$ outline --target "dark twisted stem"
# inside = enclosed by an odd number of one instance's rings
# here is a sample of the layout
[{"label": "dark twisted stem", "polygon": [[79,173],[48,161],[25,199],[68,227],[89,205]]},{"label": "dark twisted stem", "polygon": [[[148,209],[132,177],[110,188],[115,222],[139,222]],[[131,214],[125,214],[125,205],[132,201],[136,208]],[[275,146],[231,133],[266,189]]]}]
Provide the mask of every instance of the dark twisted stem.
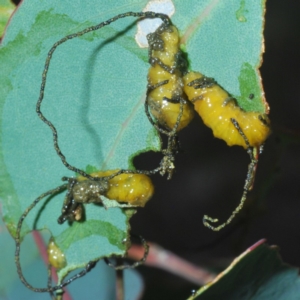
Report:
[{"label": "dark twisted stem", "polygon": [[35,292],[46,292],[53,293],[53,291],[59,290],[69,284],[73,281],[83,276],[88,272],[95,266],[96,262],[90,262],[85,266],[84,270],[76,274],[67,280],[56,286],[52,286],[48,278],[48,284],[47,288],[36,288],[29,284],[25,278],[23,274],[20,262],[20,257],[21,231],[24,220],[29,213],[41,200],[47,196],[56,194],[66,189],[68,184],[64,184],[56,188],[48,191],[39,196],[25,211],[21,216],[18,223],[16,232],[15,241],[16,245],[15,256],[15,261],[19,277],[23,284],[29,289]]},{"label": "dark twisted stem", "polygon": [[232,123],[244,140],[247,147],[247,151],[250,156],[251,163],[248,165],[248,169],[245,182],[243,189],[243,193],[239,205],[235,209],[227,220],[227,221],[216,227],[213,226],[208,222],[215,223],[219,221],[204,214],[203,220],[203,224],[210,229],[214,231],[218,231],[220,230],[230,223],[243,207],[247,197],[248,192],[252,189],[255,177],[256,170],[258,162],[258,155],[263,151],[255,147],[251,147],[248,139],[241,128],[238,122],[234,118],[230,118]]},{"label": "dark twisted stem", "polygon": [[[161,13],[149,12],[128,12],[126,13],[120,14],[112,18],[93,26],[91,26],[81,31],[66,36],[55,43],[51,48],[48,53],[47,58],[45,62],[44,69],[42,75],[42,81],[41,85],[39,98],[36,105],[36,111],[39,117],[43,122],[49,126],[53,134],[53,138],[54,146],[56,152],[61,159],[63,163],[68,169],[81,175],[91,180],[105,180],[103,179],[95,178],[88,174],[82,170],[75,167],[68,163],[65,156],[62,152],[59,146],[58,141],[58,134],[56,129],[52,122],[47,119],[44,115],[41,110],[41,104],[44,97],[44,92],[46,84],[48,70],[52,56],[57,47],[67,41],[81,36],[89,32],[95,31],[116,21],[119,19],[131,16],[133,17],[150,18],[161,18],[165,25],[169,25],[171,21],[167,15]],[[152,174],[158,170],[156,169],[152,172],[149,170],[148,174]],[[148,172],[135,172],[146,174]],[[128,173],[127,171],[123,173]]]}]

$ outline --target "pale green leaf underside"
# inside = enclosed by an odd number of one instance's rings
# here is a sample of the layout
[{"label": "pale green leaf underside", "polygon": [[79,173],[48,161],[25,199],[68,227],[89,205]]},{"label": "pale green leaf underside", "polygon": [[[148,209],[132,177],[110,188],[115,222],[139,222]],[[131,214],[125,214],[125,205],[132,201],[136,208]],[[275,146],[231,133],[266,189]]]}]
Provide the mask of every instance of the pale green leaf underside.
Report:
[{"label": "pale green leaf underside", "polygon": [[[129,168],[135,153],[159,149],[159,141],[145,116],[143,106],[147,82],[147,49],[140,49],[133,39],[136,29],[132,18],[126,18],[100,30],[77,39],[73,39],[58,47],[51,61],[42,109],[45,114],[57,127],[61,148],[70,163],[82,169],[89,165],[102,169]],[[103,21],[119,13],[130,11],[141,11],[148,1],[107,1],[102,3],[92,0],[87,3],[80,1],[50,1],[25,0],[14,15],[7,30],[0,54],[0,72],[1,138],[0,169],[1,196],[4,217],[9,229],[14,232],[18,218],[34,199],[44,192],[61,184],[60,177],[74,175],[64,167],[54,151],[50,129],[38,119],[34,109],[39,93],[42,72],[47,53],[53,43],[66,35]],[[223,87],[238,98],[245,109],[264,110],[259,87],[259,78],[256,69],[260,63],[263,1],[250,1],[177,1],[175,3],[175,14],[172,19],[184,37],[193,25],[198,24],[184,42],[192,68],[216,79]],[[125,247],[121,242],[128,232],[128,219],[122,210],[117,208],[105,209],[91,205],[86,206],[87,224],[58,225],[56,221],[61,209],[63,193],[47,202],[37,219],[39,208],[30,214],[25,222],[28,230],[34,228],[48,228],[64,250],[70,269],[83,264],[98,257],[124,253]],[[104,232],[107,224],[113,227],[117,238],[112,240]],[[74,237],[64,249],[62,238],[67,232]],[[77,226],[88,226],[81,237],[76,240],[76,230]],[[255,99],[249,102],[246,98],[250,90],[256,95]],[[127,30],[117,37],[117,33],[123,30],[128,26]],[[92,235],[91,229],[97,227]],[[83,254],[78,256],[75,252]]]}]

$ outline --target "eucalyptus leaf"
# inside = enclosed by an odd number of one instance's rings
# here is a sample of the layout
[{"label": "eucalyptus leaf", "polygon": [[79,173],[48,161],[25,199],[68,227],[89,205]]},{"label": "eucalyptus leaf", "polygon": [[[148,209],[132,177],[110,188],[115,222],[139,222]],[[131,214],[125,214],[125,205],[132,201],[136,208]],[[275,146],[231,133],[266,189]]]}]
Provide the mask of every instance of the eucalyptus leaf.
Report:
[{"label": "eucalyptus leaf", "polygon": [[[49,294],[34,293],[26,288],[19,279],[15,266],[13,254],[15,250],[15,244],[0,217],[0,241],[2,258],[0,261],[0,299],[14,299],[49,300]],[[114,299],[116,294],[115,285],[115,279],[116,275],[114,270],[106,265],[104,262],[101,262],[89,273],[74,284],[68,286],[68,291],[73,300],[85,299],[88,290],[88,297],[104,299]],[[45,263],[42,259],[36,246],[32,235],[28,234],[24,239],[22,247],[23,248],[22,259],[23,270],[26,277],[34,286],[45,286],[47,273],[47,269]],[[124,290],[126,299],[138,299],[142,293],[143,289],[143,280],[136,270],[124,270]],[[44,237],[49,236],[48,232],[41,233]],[[73,271],[69,276],[73,275],[78,271]]]},{"label": "eucalyptus leaf", "polygon": [[15,9],[15,5],[9,0],[0,0],[0,37],[2,37],[4,30],[11,15],[14,11]]},{"label": "eucalyptus leaf", "polygon": [[[60,145],[69,162],[79,168],[84,169],[90,166],[95,169],[133,168],[132,161],[135,155],[149,150],[160,151],[160,142],[143,111],[147,82],[146,78],[148,66],[147,50],[139,47],[135,41],[136,21],[132,18],[125,18],[95,32],[70,40],[58,47],[54,54],[50,65],[42,110],[56,127],[58,131]],[[75,176],[62,164],[53,147],[51,130],[36,116],[35,107],[39,93],[43,69],[47,53],[54,43],[65,36],[101,22],[126,11],[142,11],[148,1],[88,1],[52,1],[24,0],[14,14],[5,34],[0,52],[0,108],[1,112],[0,193],[4,219],[11,234],[15,235],[16,225],[22,212],[41,194],[60,185],[62,176]],[[192,69],[214,78],[228,91],[237,98],[243,109],[261,111],[266,110],[258,70],[261,60],[264,1],[247,2],[234,0],[226,1],[196,0],[184,1],[174,0],[175,13],[172,20],[180,30]],[[67,266],[60,271],[60,277],[92,260],[115,254],[124,255],[128,244],[123,242],[129,235],[129,219],[133,212],[116,208],[107,209],[91,204],[86,206],[86,223],[58,225],[56,220],[60,212],[64,194],[60,193],[42,203],[26,218],[22,235],[33,229],[48,229],[66,256]],[[250,91],[256,96],[251,101],[247,98]]]},{"label": "eucalyptus leaf", "polygon": [[295,300],[299,299],[300,289],[300,279],[298,275],[298,269],[289,266],[281,261],[277,248],[273,246],[270,247],[260,242],[251,247],[233,261],[231,265],[224,271],[217,276],[216,279],[204,286],[187,300],[200,299],[198,300],[213,299],[220,299],[243,300],[251,299],[256,300],[266,300],[270,299],[283,300],[287,299],[291,300]]}]

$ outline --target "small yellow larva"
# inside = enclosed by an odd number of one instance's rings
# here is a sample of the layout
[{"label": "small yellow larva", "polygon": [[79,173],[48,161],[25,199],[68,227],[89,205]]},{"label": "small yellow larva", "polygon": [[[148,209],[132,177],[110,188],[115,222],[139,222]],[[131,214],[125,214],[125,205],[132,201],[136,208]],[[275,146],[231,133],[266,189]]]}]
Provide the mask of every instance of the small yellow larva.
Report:
[{"label": "small yellow larva", "polygon": [[[250,147],[257,147],[261,146],[270,134],[270,129],[268,115],[256,112],[246,112],[239,107],[234,99],[212,79],[205,76],[198,72],[189,72],[184,77],[184,90],[190,101],[194,104],[194,108],[201,117],[205,125],[211,128],[215,137],[222,139],[230,146],[237,145],[244,147],[246,149]],[[245,139],[237,129],[235,125],[236,121],[250,144],[247,146]]]},{"label": "small yellow larva", "polygon": [[209,78],[198,72],[188,72],[183,76],[184,87],[184,91],[190,101],[194,104],[194,108],[201,117],[205,125],[211,128],[215,137],[222,139],[230,146],[236,145],[244,147],[250,155],[251,162],[248,167],[243,193],[239,204],[231,214],[227,221],[216,227],[210,224],[215,223],[219,221],[206,215],[204,215],[203,222],[205,226],[215,231],[218,231],[230,223],[235,216],[242,208],[247,197],[247,193],[252,189],[254,182],[258,161],[258,157],[262,150],[262,146],[270,133],[270,122],[267,115],[256,112],[247,112],[241,109],[233,98],[211,78]]},{"label": "small yellow larva", "polygon": [[[107,190],[102,194],[109,199],[118,201],[119,202],[125,202],[135,206],[139,206],[143,207],[150,199],[154,193],[154,187],[152,181],[150,177],[144,174],[131,174],[123,173],[112,178],[108,180]],[[105,171],[100,171],[92,173],[91,176],[96,177],[106,177],[118,172],[120,170],[109,170]],[[79,183],[85,178],[80,176],[78,179]]]},{"label": "small yellow larva", "polygon": [[[182,69],[186,69],[186,63],[179,48],[180,44],[180,39],[178,29],[173,25],[162,24],[155,32],[148,35],[147,37],[149,45],[149,61],[151,65],[148,74],[148,86],[147,103],[150,109],[151,114],[156,118],[159,123],[171,131],[180,117],[180,118],[176,132],[187,126],[193,118],[194,114],[192,107],[188,101],[186,101],[186,97],[183,92]],[[183,106],[181,113],[181,105]]]},{"label": "small yellow larva", "polygon": [[54,239],[50,239],[47,250],[49,262],[52,266],[58,269],[60,269],[66,266],[67,262],[64,254],[59,248],[53,240]]}]

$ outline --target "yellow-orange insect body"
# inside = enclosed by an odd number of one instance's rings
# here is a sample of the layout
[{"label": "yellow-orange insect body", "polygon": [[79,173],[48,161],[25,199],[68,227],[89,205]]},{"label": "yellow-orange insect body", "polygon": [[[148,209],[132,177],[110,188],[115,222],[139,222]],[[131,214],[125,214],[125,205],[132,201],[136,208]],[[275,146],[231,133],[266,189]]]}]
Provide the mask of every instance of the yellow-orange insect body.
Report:
[{"label": "yellow-orange insect body", "polygon": [[[70,170],[82,176],[80,179],[63,177],[62,180],[68,182],[54,189],[47,191],[34,200],[32,204],[27,208],[21,216],[18,223],[15,239],[16,243],[15,260],[19,277],[25,286],[35,292],[49,292],[51,297],[56,298],[53,292],[60,290],[73,281],[83,276],[88,272],[96,265],[97,261],[93,260],[86,264],[84,270],[59,284],[52,286],[51,273],[51,268],[49,268],[48,286],[44,288],[36,288],[29,284],[23,274],[20,262],[21,231],[23,223],[29,212],[45,197],[50,197],[67,189],[61,215],[58,219],[58,223],[80,221],[84,221],[84,203],[102,203],[101,196],[105,196],[110,199],[114,199],[121,202],[126,202],[138,206],[144,206],[147,201],[152,197],[154,189],[153,185],[149,177],[143,174],[154,174],[160,171],[171,174],[172,156],[168,161],[158,168],[151,171],[134,171],[126,170],[101,172],[97,172],[93,177],[105,177],[97,180],[82,170],[75,167],[68,163],[65,156],[59,147],[57,130],[50,120],[46,118],[41,110],[41,105],[44,97],[48,71],[53,54],[60,45],[72,39],[80,37],[86,34],[102,28],[120,19],[127,17],[156,18],[160,18],[167,27],[170,26],[170,20],[167,15],[148,11],[149,12],[128,12],[117,15],[105,21],[68,35],[55,42],[48,52],[42,75],[42,79],[39,96],[36,106],[36,111],[40,119],[51,129],[53,136],[54,149],[64,165]],[[65,267],[66,261],[64,254],[52,239],[48,246],[48,251],[49,261],[51,265],[57,268]],[[145,250],[143,258],[134,264],[114,267],[116,269],[134,268],[145,261],[149,251],[149,247],[144,239],[141,239]],[[163,161],[167,161],[166,157],[170,152],[166,152]],[[111,174],[111,176],[106,177],[107,174]]]},{"label": "yellow-orange insect body", "polygon": [[99,178],[99,180],[86,178],[88,177],[81,176],[74,178],[63,177],[63,181],[68,181],[68,191],[65,197],[62,209],[62,213],[58,219],[58,223],[61,224],[67,220],[71,222],[83,220],[84,210],[83,204],[93,203],[97,203],[105,205],[102,198],[104,196],[109,199],[128,203],[134,206],[139,206],[143,207],[152,196],[154,192],[154,187],[150,177],[142,173],[132,173],[135,171],[115,170],[109,170],[107,171],[100,171],[89,174],[90,178]]},{"label": "yellow-orange insect body", "polygon": [[258,160],[258,156],[261,151],[261,147],[264,142],[270,133],[269,119],[266,114],[262,114],[257,112],[245,112],[239,107],[234,99],[211,78],[206,77],[198,72],[189,72],[183,77],[184,85],[184,91],[190,101],[194,104],[194,108],[201,117],[204,123],[212,129],[214,136],[223,140],[230,146],[237,145],[244,147],[250,155],[251,163],[249,164],[243,192],[239,205],[235,209],[227,221],[218,226],[214,227],[209,223],[216,223],[218,220],[205,215],[203,221],[205,226],[215,231],[218,231],[230,223],[235,216],[242,208],[246,200],[248,192],[252,189],[254,181]]},{"label": "yellow-orange insect body", "polygon": [[[189,100],[194,103],[194,108],[201,117],[206,126],[211,128],[215,137],[222,139],[230,146],[237,145],[242,146],[246,149],[250,147],[258,147],[262,145],[270,133],[269,120],[266,114],[262,114],[257,112],[244,112],[229,95],[229,94],[211,79],[204,76],[198,72],[189,72],[184,77],[184,90]],[[234,120],[236,121],[247,139],[248,139],[249,145],[246,144],[245,139],[237,129],[234,124]]]},{"label": "yellow-orange insect body", "polygon": [[51,239],[48,245],[47,251],[48,255],[49,263],[54,267],[60,269],[66,266],[67,262],[64,254],[55,243],[52,239]]},{"label": "yellow-orange insect body", "polygon": [[[149,45],[149,60],[151,64],[148,74],[148,90],[147,101],[151,114],[157,119],[160,124],[169,129],[172,130],[176,124],[179,115],[181,115],[176,132],[187,126],[193,118],[194,114],[190,103],[186,102],[186,98],[183,92],[183,85],[181,68],[186,66],[181,65],[186,63],[182,57],[182,53],[179,47],[180,43],[180,39],[178,31],[176,27],[172,25],[166,25],[164,24],[155,31],[147,36]],[[181,114],[181,104],[183,106],[183,110]],[[180,103],[181,100],[183,104]]]},{"label": "yellow-orange insect body", "polygon": [[[107,190],[102,194],[109,199],[114,200],[120,202],[125,202],[135,206],[139,206],[143,207],[153,195],[154,191],[154,187],[150,177],[144,174],[130,174],[123,173],[112,178],[108,180],[108,186]],[[109,170],[107,171],[101,171],[95,172],[90,175],[93,177],[106,177],[115,174],[120,170]],[[78,180],[79,183],[83,181],[88,180],[84,177],[79,177]]]}]

